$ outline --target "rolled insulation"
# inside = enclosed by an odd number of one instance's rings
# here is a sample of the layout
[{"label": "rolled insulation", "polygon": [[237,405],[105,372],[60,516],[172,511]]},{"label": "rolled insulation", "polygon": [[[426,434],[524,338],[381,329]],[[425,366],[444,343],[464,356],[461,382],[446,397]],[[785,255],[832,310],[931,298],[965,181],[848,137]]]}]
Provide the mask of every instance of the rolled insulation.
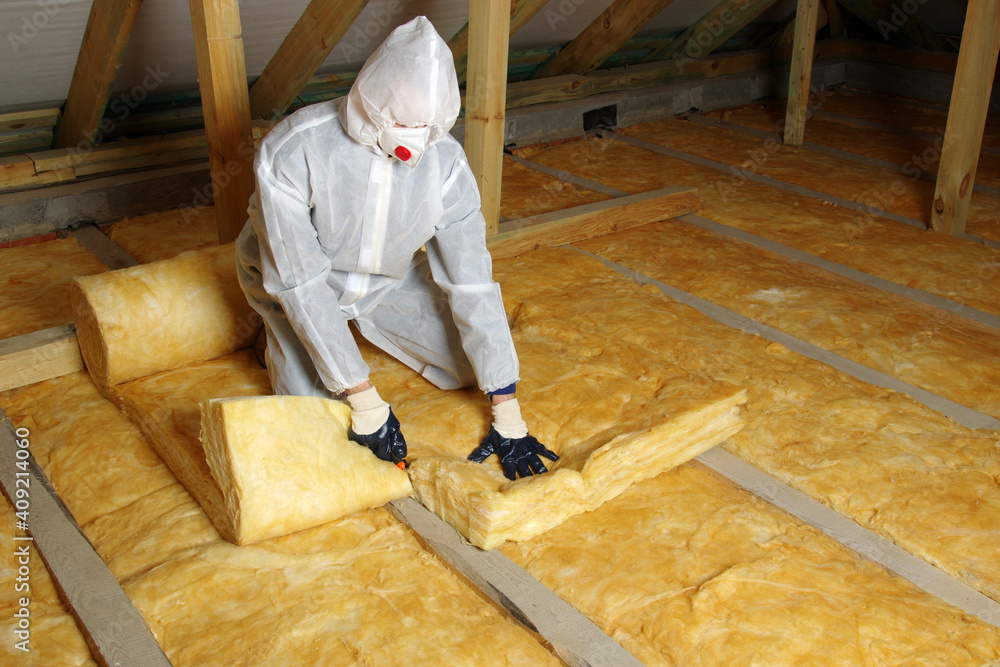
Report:
[{"label": "rolled insulation", "polygon": [[72,302],[78,338],[85,363],[96,383],[105,387],[222,356],[253,344],[261,321],[248,304],[238,284],[234,246],[230,245],[184,253],[174,258],[96,275],[76,278],[72,287]]},{"label": "rolled insulation", "polygon": [[348,440],[349,408],[341,402],[317,397],[283,396],[258,397],[210,400],[202,404],[202,439],[208,464],[224,496],[224,525],[217,525],[224,537],[238,544],[249,544],[327,523],[361,510],[380,506],[392,500],[410,495],[412,489],[406,472],[389,462],[380,460],[368,449]]}]

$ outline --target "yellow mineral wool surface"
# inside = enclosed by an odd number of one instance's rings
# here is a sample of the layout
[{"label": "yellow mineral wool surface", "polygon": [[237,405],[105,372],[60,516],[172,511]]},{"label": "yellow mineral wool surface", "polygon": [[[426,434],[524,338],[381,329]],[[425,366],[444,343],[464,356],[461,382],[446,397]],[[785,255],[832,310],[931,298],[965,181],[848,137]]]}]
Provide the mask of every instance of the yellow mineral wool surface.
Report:
[{"label": "yellow mineral wool surface", "polygon": [[511,220],[609,199],[610,196],[580,187],[521,164],[506,157],[503,162],[501,201],[501,216]]},{"label": "yellow mineral wool surface", "polygon": [[[728,129],[707,126],[700,123],[669,118],[664,120],[631,126],[623,131],[627,135],[782,181],[882,209],[920,221],[929,226],[935,188],[934,181],[913,180],[896,172],[792,146],[781,145]],[[1000,197],[978,192],[971,200],[967,229],[968,233],[994,240],[1000,240]]]},{"label": "yellow mineral wool surface", "polygon": [[1000,419],[1000,337],[996,330],[934,308],[790,260],[675,219],[578,243],[579,247],[835,353]]},{"label": "yellow mineral wool surface", "polygon": [[102,397],[86,373],[79,372],[0,394],[0,405],[16,427],[28,428],[30,432],[39,434],[39,438],[32,438],[31,451],[34,458],[45,471],[57,492],[72,510],[78,523],[85,525],[107,513],[125,506],[161,487],[174,483],[174,478],[158,456],[149,448],[138,429],[112,404]]},{"label": "yellow mineral wool surface", "polygon": [[[4,555],[0,559],[0,578],[5,584],[0,590],[0,631],[4,639],[0,643],[0,662],[11,665],[64,665],[73,667],[95,665],[85,639],[72,617],[61,601],[42,558],[31,541],[15,541],[15,536],[25,536],[24,530],[15,530],[17,518],[14,509],[5,495],[0,494],[0,541],[4,546]],[[23,636],[16,632],[27,632]]]},{"label": "yellow mineral wool surface", "polygon": [[69,295],[69,285],[74,277],[104,272],[108,268],[76,241],[70,237],[30,245],[0,248],[0,306],[0,339],[13,337],[72,322],[73,318]]},{"label": "yellow mineral wool surface", "polygon": [[573,517],[560,526],[530,540],[505,545],[501,551],[590,618],[646,665],[722,665],[755,664],[986,665],[1000,657],[1000,630],[941,602],[754,496],[723,481],[693,463],[639,483],[595,511]]},{"label": "yellow mineral wool surface", "polygon": [[853,211],[749,181],[743,181],[713,170],[610,140],[593,139],[544,147],[531,147],[518,154],[631,193],[675,185],[698,187],[701,204],[700,214],[715,221],[910,287],[921,289],[985,311],[1000,315],[1000,251],[947,235],[931,234],[899,223],[863,216]]},{"label": "yellow mineral wool surface", "polygon": [[109,238],[140,263],[146,263],[175,256],[186,251],[203,249],[218,245],[218,234],[214,206],[195,207],[191,206],[127,218],[112,225],[107,232]]},{"label": "yellow mineral wool surface", "polygon": [[[908,180],[925,176],[933,176],[937,169],[944,138],[928,137],[910,133],[899,133],[886,130],[882,131],[850,124],[850,119],[839,121],[814,115],[806,124],[805,141],[893,163],[899,165],[902,177]],[[784,125],[785,107],[776,103],[766,104],[757,104],[724,111],[713,112],[707,115],[735,124],[774,133]],[[976,182],[1000,187],[1000,156],[984,152],[979,157],[976,174]]]}]

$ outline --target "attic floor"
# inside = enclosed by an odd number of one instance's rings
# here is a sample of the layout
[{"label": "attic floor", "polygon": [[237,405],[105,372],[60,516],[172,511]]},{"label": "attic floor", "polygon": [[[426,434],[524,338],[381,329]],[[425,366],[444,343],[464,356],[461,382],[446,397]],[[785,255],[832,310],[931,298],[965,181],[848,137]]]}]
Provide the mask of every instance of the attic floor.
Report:
[{"label": "attic floor", "polygon": [[[945,571],[992,600],[1000,601],[1000,391],[996,316],[1000,318],[1000,200],[988,190],[975,194],[966,240],[925,232],[934,184],[912,173],[934,169],[936,128],[943,127],[945,110],[857,91],[836,91],[807,126],[806,141],[856,154],[858,158],[778,145],[746,130],[774,130],[781,114],[764,104],[708,115],[726,126],[670,118],[590,139],[518,149],[515,156],[572,173],[569,183],[506,159],[501,214],[511,219],[611,197],[587,188],[588,180],[629,194],[672,185],[698,186],[703,204],[698,214],[495,263],[509,309],[597,369],[610,344],[635,346],[660,360],[653,373],[728,382],[748,389],[747,426],[723,448]],[[31,432],[33,454],[175,664],[201,664],[222,645],[233,647],[232,664],[287,659],[306,647],[329,664],[396,663],[435,650],[455,664],[515,664],[542,659],[536,639],[496,613],[381,510],[277,540],[251,553],[224,543],[128,420],[99,395],[83,372],[0,394],[0,407]],[[505,554],[591,619],[645,664],[815,663],[820,664],[988,664],[1000,658],[1000,629],[951,606],[695,462],[639,483],[611,502],[530,540],[501,547]],[[72,277],[104,270],[92,255],[71,238],[2,250],[0,339],[70,322],[67,287]],[[144,216],[112,225],[107,235],[142,263],[216,243],[211,207]],[[36,658],[47,663],[88,664],[88,648],[39,565],[33,591]],[[386,391],[417,432],[437,428],[424,406],[436,396],[375,356]],[[783,344],[710,319],[659,290],[634,283],[629,270],[789,336]],[[528,353],[521,390],[527,416],[557,385],[545,358]],[[977,183],[1000,183],[1000,122],[990,118]],[[572,437],[573,422],[600,408],[602,396],[579,394],[552,437]],[[372,636],[384,615],[407,620],[385,632],[412,652],[392,655]],[[381,586],[386,573],[411,561],[412,590]],[[614,402],[616,368],[587,381]],[[466,624],[475,616],[488,631],[433,634],[430,628]],[[871,384],[872,372],[912,388],[912,396]],[[894,219],[850,209],[850,201],[879,206]],[[13,538],[13,508],[7,503],[0,529]],[[973,429],[941,414],[942,410],[987,426]],[[364,565],[365,555],[399,552],[374,566]],[[0,595],[4,609],[16,605],[13,586]],[[345,589],[363,604],[338,602]],[[840,198],[841,205],[821,201],[820,192]],[[13,582],[15,564],[2,565]]]}]

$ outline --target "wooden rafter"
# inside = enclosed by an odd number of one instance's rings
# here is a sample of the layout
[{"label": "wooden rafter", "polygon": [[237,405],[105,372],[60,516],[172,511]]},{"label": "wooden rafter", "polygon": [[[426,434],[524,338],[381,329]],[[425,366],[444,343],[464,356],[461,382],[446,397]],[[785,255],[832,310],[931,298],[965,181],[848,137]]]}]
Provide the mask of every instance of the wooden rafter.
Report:
[{"label": "wooden rafter", "polygon": [[[947,46],[943,39],[910,10],[910,5],[893,0],[839,0],[841,6],[882,35],[883,39],[900,48],[927,48],[933,50],[946,50]],[[916,7],[923,3],[913,3]]]},{"label": "wooden rafter", "polygon": [[727,40],[773,5],[777,0],[722,0],[674,40],[665,46],[650,53],[645,59],[647,61],[671,58],[676,56],[686,58],[703,58],[716,50]]},{"label": "wooden rafter", "polygon": [[931,217],[933,230],[953,234],[964,234],[984,130],[1000,46],[1000,0],[971,0],[968,6],[945,132]]},{"label": "wooden rafter", "polygon": [[214,196],[215,209],[220,244],[234,241],[246,221],[246,208],[255,186],[252,165],[254,150],[238,0],[190,0],[193,29]]},{"label": "wooden rafter", "polygon": [[350,27],[367,4],[369,0],[312,0],[249,91],[252,117],[277,118],[284,113]]},{"label": "wooden rafter", "polygon": [[83,143],[90,147],[100,138],[102,120],[126,46],[141,4],[141,0],[94,0],[91,9],[62,116],[56,128],[53,147],[62,148]]},{"label": "wooden rafter", "polygon": [[837,0],[824,0],[825,8],[827,12],[830,31],[832,37],[839,38],[844,36],[844,29],[842,13]]},{"label": "wooden rafter", "polygon": [[468,79],[466,98],[465,133],[465,149],[480,191],[487,236],[497,233],[499,221],[500,194],[505,123],[507,62],[509,38],[510,0],[470,0]]},{"label": "wooden rafter", "polygon": [[820,0],[798,0],[796,11],[792,59],[789,77],[789,90],[784,131],[784,143],[800,147],[803,141],[808,105],[817,21],[820,8]]},{"label": "wooden rafter", "polygon": [[584,74],[594,69],[616,52],[643,27],[674,0],[616,0],[573,40],[539,68],[532,78],[541,78],[566,74]]},{"label": "wooden rafter", "polygon": [[[549,0],[511,0],[509,31],[508,35],[515,34],[546,5]],[[460,85],[466,83],[468,61],[469,43],[469,25],[467,22],[448,42],[454,58],[458,77]]]}]

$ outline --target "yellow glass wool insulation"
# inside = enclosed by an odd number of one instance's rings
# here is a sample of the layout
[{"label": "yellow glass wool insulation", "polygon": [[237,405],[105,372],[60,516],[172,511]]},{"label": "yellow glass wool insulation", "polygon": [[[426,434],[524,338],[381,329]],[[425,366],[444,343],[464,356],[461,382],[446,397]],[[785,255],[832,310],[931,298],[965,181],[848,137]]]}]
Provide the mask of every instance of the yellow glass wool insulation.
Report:
[{"label": "yellow glass wool insulation", "polygon": [[323,524],[357,511],[381,506],[390,501],[411,495],[412,489],[407,473],[390,462],[380,460],[368,449],[349,440],[350,410],[345,403],[316,397],[268,396],[252,398],[212,399],[202,404],[202,442],[209,467],[223,494],[229,524],[221,532],[238,544],[245,545]]},{"label": "yellow glass wool insulation", "polygon": [[73,618],[62,602],[41,556],[31,541],[14,539],[25,535],[22,530],[15,531],[16,523],[15,509],[4,494],[0,493],[0,541],[4,546],[4,554],[0,559],[0,581],[4,582],[0,592],[0,662],[10,665],[57,665],[71,667],[95,665],[85,639]]},{"label": "yellow glass wool insulation", "polygon": [[584,204],[610,199],[610,196],[572,184],[521,164],[509,158],[504,158],[503,165],[501,203],[501,216],[510,220],[565,209]]},{"label": "yellow glass wool insulation", "polygon": [[926,291],[1000,316],[1000,251],[948,235],[928,233],[903,224],[869,216],[776,188],[748,181],[613,140],[591,139],[582,141],[520,149],[516,154],[631,193],[678,185],[698,188],[701,203],[700,216],[895,282]]},{"label": "yellow glass wool insulation", "polygon": [[832,352],[979,411],[1000,418],[1000,337],[995,329],[908,299],[799,263],[675,219],[668,224],[651,225],[578,243],[579,247]]},{"label": "yellow glass wool insulation", "polygon": [[0,340],[70,323],[73,319],[68,287],[74,277],[105,272],[108,268],[71,237],[29,245],[0,248],[0,306]]},{"label": "yellow glass wool insulation", "polygon": [[[770,142],[729,129],[706,126],[699,123],[670,118],[663,120],[631,126],[622,131],[627,135],[782,181],[882,209],[920,221],[929,226],[936,182],[903,177],[897,172],[801,148]],[[970,201],[967,232],[1000,242],[1000,197],[978,192]]]},{"label": "yellow glass wool insulation", "polygon": [[183,252],[207,249],[218,245],[218,232],[214,206],[189,206],[124,219],[109,226],[107,236],[140,263],[148,263],[173,257]]},{"label": "yellow glass wool insulation", "polygon": [[256,339],[260,319],[247,303],[237,282],[234,245],[229,245],[188,253],[171,259],[78,279],[73,285],[72,296],[77,333],[85,363],[98,384],[108,386],[227,354],[250,344]]},{"label": "yellow glass wool insulation", "polygon": [[597,510],[570,518],[560,526],[527,541],[503,545],[502,552],[595,622],[648,667],[675,665],[951,665],[988,666],[1000,657],[1000,630],[955,609],[857,555],[824,534],[695,464],[688,464],[639,483]]}]

